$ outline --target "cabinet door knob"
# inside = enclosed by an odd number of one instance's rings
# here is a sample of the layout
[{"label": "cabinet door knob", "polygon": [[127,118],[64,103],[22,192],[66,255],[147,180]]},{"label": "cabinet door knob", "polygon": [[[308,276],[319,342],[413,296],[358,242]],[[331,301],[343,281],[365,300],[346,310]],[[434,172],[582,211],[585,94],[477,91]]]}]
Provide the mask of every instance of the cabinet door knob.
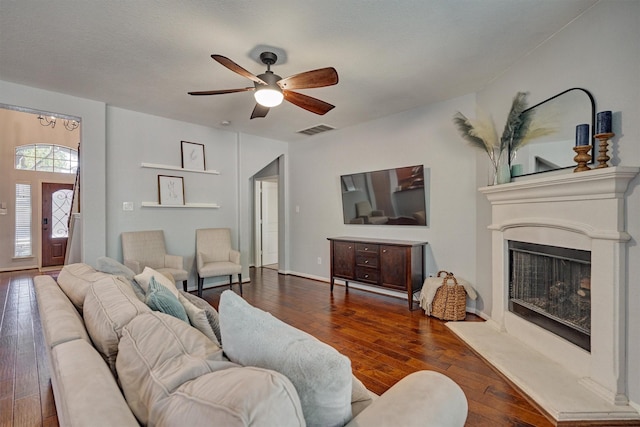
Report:
[{"label": "cabinet door knob", "polygon": [[388,251],[385,249],[384,248],[383,253],[386,253]]},{"label": "cabinet door knob", "polygon": [[369,260],[365,260],[365,264],[368,264],[369,262]]},{"label": "cabinet door knob", "polygon": [[367,274],[366,273],[364,277],[366,278],[369,278],[369,275]]}]

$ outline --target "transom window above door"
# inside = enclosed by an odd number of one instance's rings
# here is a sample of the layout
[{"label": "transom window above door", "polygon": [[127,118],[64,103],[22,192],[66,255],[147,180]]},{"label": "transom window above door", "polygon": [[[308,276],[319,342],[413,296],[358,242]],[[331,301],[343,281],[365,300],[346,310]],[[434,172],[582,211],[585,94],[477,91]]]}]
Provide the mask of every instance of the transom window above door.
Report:
[{"label": "transom window above door", "polygon": [[50,172],[72,174],[76,173],[78,165],[78,151],[68,147],[52,144],[30,144],[16,147],[15,152],[15,169],[22,170],[27,170],[43,172]]}]

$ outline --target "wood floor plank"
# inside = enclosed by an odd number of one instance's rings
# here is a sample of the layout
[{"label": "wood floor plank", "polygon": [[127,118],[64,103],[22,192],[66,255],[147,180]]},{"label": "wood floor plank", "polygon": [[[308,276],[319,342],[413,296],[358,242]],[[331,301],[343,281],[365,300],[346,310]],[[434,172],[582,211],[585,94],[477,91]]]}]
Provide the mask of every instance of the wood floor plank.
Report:
[{"label": "wood floor plank", "polygon": [[31,427],[36,427],[42,425],[40,398],[39,394],[34,395],[31,395],[15,400],[14,405],[14,426]]}]

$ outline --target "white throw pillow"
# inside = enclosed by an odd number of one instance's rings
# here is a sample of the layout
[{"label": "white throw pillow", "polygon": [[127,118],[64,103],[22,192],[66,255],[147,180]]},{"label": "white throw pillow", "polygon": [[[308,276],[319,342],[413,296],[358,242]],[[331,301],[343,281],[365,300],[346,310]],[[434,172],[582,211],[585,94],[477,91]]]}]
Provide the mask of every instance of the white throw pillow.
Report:
[{"label": "white throw pillow", "polygon": [[352,376],[350,360],[332,347],[304,332],[290,326],[267,313],[250,305],[235,293],[227,290],[222,293],[218,309],[220,317],[221,334],[225,353],[230,360],[244,366],[252,366],[274,370],[286,376],[294,385],[299,395],[307,426],[312,427],[317,426],[328,427],[345,425],[351,418]]},{"label": "white throw pillow", "polygon": [[168,289],[178,298],[178,291],[174,283],[168,278],[163,274],[149,267],[145,267],[142,273],[134,276],[134,280],[139,284],[146,294],[148,293],[149,283],[152,277],[154,277],[157,283],[164,286]]},{"label": "white throw pillow", "polygon": [[217,345],[221,346],[208,320],[204,309],[201,309],[197,307],[188,300],[181,294],[179,294],[178,299],[183,306],[186,312],[191,325],[201,332]]}]

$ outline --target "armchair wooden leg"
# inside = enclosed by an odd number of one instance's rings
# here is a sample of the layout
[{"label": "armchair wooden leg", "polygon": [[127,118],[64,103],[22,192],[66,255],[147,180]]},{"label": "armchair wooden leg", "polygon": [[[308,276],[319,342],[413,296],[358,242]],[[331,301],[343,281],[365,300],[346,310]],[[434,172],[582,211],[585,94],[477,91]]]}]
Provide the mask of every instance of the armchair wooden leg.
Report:
[{"label": "armchair wooden leg", "polygon": [[183,283],[183,289],[186,293],[187,289],[187,280],[184,280]]},{"label": "armchair wooden leg", "polygon": [[202,297],[203,285],[203,283],[204,279],[198,275],[198,292],[197,290],[198,297]]},{"label": "armchair wooden leg", "polygon": [[238,276],[239,280],[240,296],[242,296],[243,293],[242,288],[242,282],[241,275],[239,272]]},{"label": "armchair wooden leg", "polygon": [[230,290],[232,290],[232,275],[229,275],[229,282]]}]

